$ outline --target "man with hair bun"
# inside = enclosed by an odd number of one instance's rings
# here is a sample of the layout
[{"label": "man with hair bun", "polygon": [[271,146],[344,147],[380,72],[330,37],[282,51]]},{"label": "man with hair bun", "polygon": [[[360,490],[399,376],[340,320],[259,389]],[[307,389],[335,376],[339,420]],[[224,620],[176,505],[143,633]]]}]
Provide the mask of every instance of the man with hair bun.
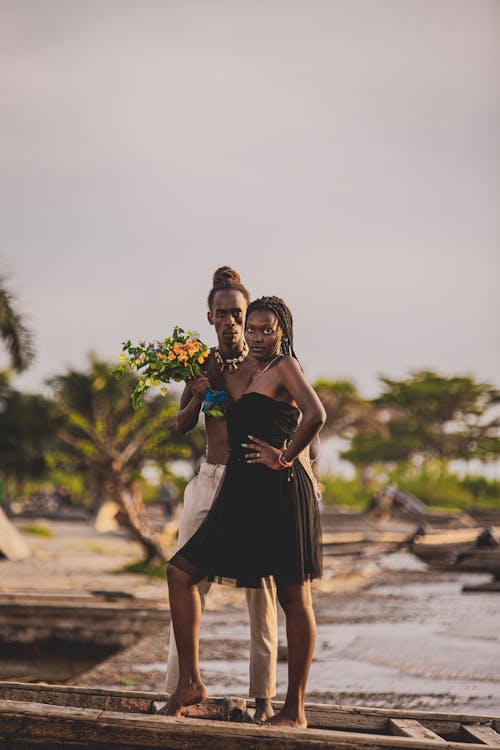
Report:
[{"label": "man with hair bun", "polygon": [[[245,392],[255,374],[255,367],[248,358],[248,349],[243,338],[245,319],[250,297],[238,273],[228,266],[222,266],[215,271],[211,290],[208,296],[208,321],[214,326],[219,344],[212,349],[205,365],[205,374],[186,383],[176,419],[177,429],[184,435],[197,425],[206,389],[223,390],[229,395],[226,408],[230,408]],[[250,680],[249,695],[256,700],[255,722],[265,721],[275,714],[270,703],[276,688],[277,633],[276,587],[271,578],[265,579],[262,589],[246,589],[251,632],[250,647]],[[184,496],[184,507],[179,526],[179,547],[183,546],[199,527],[210,509],[223,477],[229,454],[226,419],[205,415],[206,439],[206,455],[199,472],[187,485]],[[171,626],[167,669],[166,690],[171,695],[177,687],[179,671],[177,650]],[[211,583],[204,579],[198,585],[203,609]]]}]

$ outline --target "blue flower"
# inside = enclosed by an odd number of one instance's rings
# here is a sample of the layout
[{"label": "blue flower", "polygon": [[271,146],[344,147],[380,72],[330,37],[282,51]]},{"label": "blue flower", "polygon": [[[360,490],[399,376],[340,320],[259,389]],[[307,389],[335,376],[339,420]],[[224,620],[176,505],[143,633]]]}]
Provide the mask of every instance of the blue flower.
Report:
[{"label": "blue flower", "polygon": [[214,417],[224,417],[224,406],[227,401],[228,397],[227,393],[223,390],[218,390],[214,391],[210,389],[206,389],[202,406],[202,411],[207,414]]}]

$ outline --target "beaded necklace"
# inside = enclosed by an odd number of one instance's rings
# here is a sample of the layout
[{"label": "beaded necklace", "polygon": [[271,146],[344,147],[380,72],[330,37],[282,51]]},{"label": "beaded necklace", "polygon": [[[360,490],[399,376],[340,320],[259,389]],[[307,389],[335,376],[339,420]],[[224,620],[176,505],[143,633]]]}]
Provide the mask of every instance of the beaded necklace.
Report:
[{"label": "beaded necklace", "polygon": [[245,361],[248,355],[249,351],[248,345],[244,342],[242,351],[239,356],[234,358],[230,358],[223,360],[220,354],[219,347],[216,348],[214,354],[217,362],[220,368],[220,370],[222,373],[226,367],[230,373],[231,372],[238,370],[238,366]]}]

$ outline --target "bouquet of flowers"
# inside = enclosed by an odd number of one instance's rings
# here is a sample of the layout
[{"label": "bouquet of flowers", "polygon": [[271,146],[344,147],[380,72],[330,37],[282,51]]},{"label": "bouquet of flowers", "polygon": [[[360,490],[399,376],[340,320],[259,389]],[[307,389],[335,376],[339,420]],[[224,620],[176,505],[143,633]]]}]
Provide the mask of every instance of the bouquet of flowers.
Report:
[{"label": "bouquet of flowers", "polygon": [[[199,377],[202,372],[201,368],[210,353],[209,348],[198,339],[198,334],[192,331],[185,331],[176,325],[171,336],[159,341],[146,344],[144,340],[134,347],[130,340],[123,343],[122,352],[119,357],[121,363],[114,373],[117,378],[121,377],[127,369],[137,372],[140,377],[131,397],[134,410],[140,407],[144,393],[152,386],[161,386],[162,396],[167,392],[166,383],[173,381],[179,382],[191,378]],[[213,416],[224,416],[223,405],[227,397],[224,391],[213,391],[206,389],[203,411]]]}]

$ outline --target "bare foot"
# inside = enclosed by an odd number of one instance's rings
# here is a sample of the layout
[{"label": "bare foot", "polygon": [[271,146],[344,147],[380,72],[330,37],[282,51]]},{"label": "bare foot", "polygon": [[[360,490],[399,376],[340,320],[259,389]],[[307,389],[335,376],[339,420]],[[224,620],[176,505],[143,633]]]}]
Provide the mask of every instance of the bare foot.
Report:
[{"label": "bare foot", "polygon": [[186,712],[186,707],[199,703],[208,697],[208,693],[203,683],[192,683],[186,686],[179,687],[170,697],[165,707],[158,713],[165,715],[179,717],[183,716]]},{"label": "bare foot", "polygon": [[255,700],[255,713],[253,719],[254,722],[259,724],[265,722],[274,716],[274,712],[271,701],[270,699],[265,699],[259,698]]},{"label": "bare foot", "polygon": [[307,728],[307,721],[304,713],[298,715],[282,711],[277,714],[264,723],[267,725],[297,728]]}]

